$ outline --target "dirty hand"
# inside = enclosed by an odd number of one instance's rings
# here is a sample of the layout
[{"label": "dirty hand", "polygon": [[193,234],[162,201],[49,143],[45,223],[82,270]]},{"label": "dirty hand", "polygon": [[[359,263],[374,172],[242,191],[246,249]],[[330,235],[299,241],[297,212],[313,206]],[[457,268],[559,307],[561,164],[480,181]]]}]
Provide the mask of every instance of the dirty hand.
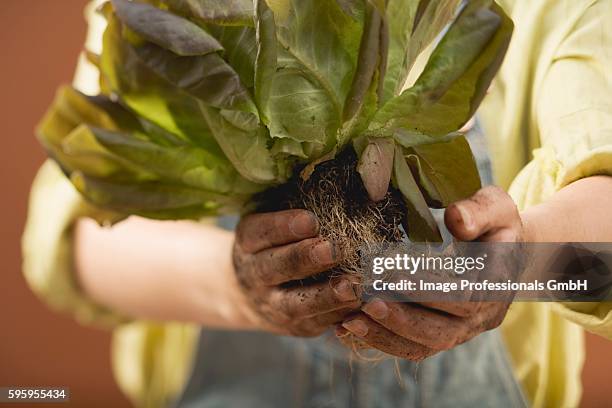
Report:
[{"label": "dirty hand", "polygon": [[306,337],[320,335],[332,325],[341,322],[351,310],[358,309],[361,304],[349,280],[339,276],[329,281],[305,284],[299,280],[327,271],[339,262],[338,256],[333,243],[318,237],[319,227],[317,219],[311,212],[303,210],[288,210],[279,212],[254,214],[244,217],[237,228],[233,254],[235,270],[238,281],[245,294],[251,308],[259,318],[261,328],[272,332]]},{"label": "dirty hand", "polygon": [[[396,303],[375,299],[362,307],[361,312],[349,318],[337,327],[336,336],[348,347],[374,348],[395,356],[417,361],[465,342],[485,331],[495,328],[501,324],[509,306],[509,302],[460,302]],[[509,242],[517,242],[522,240],[523,234],[522,222],[516,207],[510,196],[498,187],[485,187],[469,198],[450,205],[445,212],[445,222],[450,232],[458,239],[464,241]]]}]

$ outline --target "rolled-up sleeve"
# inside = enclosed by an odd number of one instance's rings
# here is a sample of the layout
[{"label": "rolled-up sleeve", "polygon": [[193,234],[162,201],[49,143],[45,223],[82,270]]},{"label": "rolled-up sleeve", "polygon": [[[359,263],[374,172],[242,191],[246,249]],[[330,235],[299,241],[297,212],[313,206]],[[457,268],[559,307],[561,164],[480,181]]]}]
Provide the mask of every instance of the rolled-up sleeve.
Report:
[{"label": "rolled-up sleeve", "polygon": [[33,183],[31,191],[26,225],[22,240],[23,270],[26,280],[33,291],[46,303],[54,309],[72,314],[81,323],[110,326],[127,321],[127,319],[94,303],[80,289],[73,265],[73,227],[77,218],[85,216],[97,216],[96,210],[86,204],[72,185],[53,161],[48,160],[41,167]]},{"label": "rolled-up sleeve", "polygon": [[[534,105],[537,128],[542,146],[535,150],[533,159],[514,180],[509,191],[522,209],[543,201],[565,186],[579,179],[596,175],[612,175],[612,46],[612,25],[612,1],[593,1],[557,48],[552,61],[536,93]],[[612,339],[612,302],[599,303],[572,303],[555,305],[555,309],[565,317],[591,331]]]},{"label": "rolled-up sleeve", "polygon": [[536,112],[540,136],[543,149],[549,150],[550,156],[557,161],[555,180],[556,187],[560,188],[578,179],[598,174],[612,175],[612,46],[612,25],[612,3],[608,1],[598,1],[588,7],[571,32],[561,43],[537,93]]}]

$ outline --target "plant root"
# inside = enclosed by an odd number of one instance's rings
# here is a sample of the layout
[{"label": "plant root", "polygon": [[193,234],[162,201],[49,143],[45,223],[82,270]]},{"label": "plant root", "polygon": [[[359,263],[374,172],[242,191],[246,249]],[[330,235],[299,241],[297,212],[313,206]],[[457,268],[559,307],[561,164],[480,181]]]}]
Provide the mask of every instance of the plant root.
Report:
[{"label": "plant root", "polygon": [[355,275],[361,279],[365,278],[361,258],[362,251],[370,251],[375,244],[401,241],[404,235],[401,225],[406,213],[406,209],[401,194],[391,186],[383,200],[376,203],[370,201],[357,170],[357,157],[351,147],[332,160],[319,164],[308,180],[304,181],[296,177],[286,184],[267,191],[256,197],[258,211],[263,212],[302,208],[311,211],[318,217],[320,225],[320,236],[334,242],[343,262],[328,273],[328,277],[344,274]]}]

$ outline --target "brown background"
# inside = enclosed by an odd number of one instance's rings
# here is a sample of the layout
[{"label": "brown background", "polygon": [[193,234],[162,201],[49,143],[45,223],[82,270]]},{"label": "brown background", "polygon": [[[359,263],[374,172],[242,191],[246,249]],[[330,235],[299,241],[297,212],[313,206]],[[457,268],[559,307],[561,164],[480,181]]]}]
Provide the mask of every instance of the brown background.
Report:
[{"label": "brown background", "polygon": [[[70,82],[77,56],[84,41],[85,27],[82,10],[86,0],[0,0],[0,80],[2,84],[0,96],[0,129],[3,133],[0,146],[0,214],[1,220],[0,247],[2,251],[3,277],[0,287],[0,386],[17,385],[43,385],[70,386],[72,393],[72,405],[84,407],[128,407],[128,403],[115,386],[111,375],[108,333],[78,326],[70,318],[54,314],[48,310],[29,292],[21,275],[19,242],[26,214],[26,203],[29,187],[35,173],[45,156],[33,136],[33,128],[49,104],[59,83]],[[582,405],[586,407],[603,406],[611,401],[612,393],[608,380],[612,366],[612,343],[591,335],[588,338],[588,355],[584,375],[585,394]]]}]

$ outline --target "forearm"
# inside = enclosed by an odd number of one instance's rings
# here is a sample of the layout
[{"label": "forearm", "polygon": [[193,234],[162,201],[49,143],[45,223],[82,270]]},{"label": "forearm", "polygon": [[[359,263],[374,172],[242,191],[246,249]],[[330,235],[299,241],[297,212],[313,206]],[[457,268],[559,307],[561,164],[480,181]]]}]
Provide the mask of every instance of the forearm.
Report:
[{"label": "forearm", "polygon": [[90,219],[79,220],[76,226],[74,260],[78,280],[85,293],[98,303],[132,317],[140,319],[186,321],[214,327],[249,329],[254,327],[254,320],[245,307],[246,303],[236,283],[231,258],[231,249],[235,234],[213,227],[191,222],[161,222],[132,217],[110,228],[102,228]]},{"label": "forearm", "polygon": [[562,189],[544,203],[525,210],[521,216],[525,227],[526,235],[525,240],[529,242],[612,242],[612,177],[604,176],[593,176],[575,182]]}]

